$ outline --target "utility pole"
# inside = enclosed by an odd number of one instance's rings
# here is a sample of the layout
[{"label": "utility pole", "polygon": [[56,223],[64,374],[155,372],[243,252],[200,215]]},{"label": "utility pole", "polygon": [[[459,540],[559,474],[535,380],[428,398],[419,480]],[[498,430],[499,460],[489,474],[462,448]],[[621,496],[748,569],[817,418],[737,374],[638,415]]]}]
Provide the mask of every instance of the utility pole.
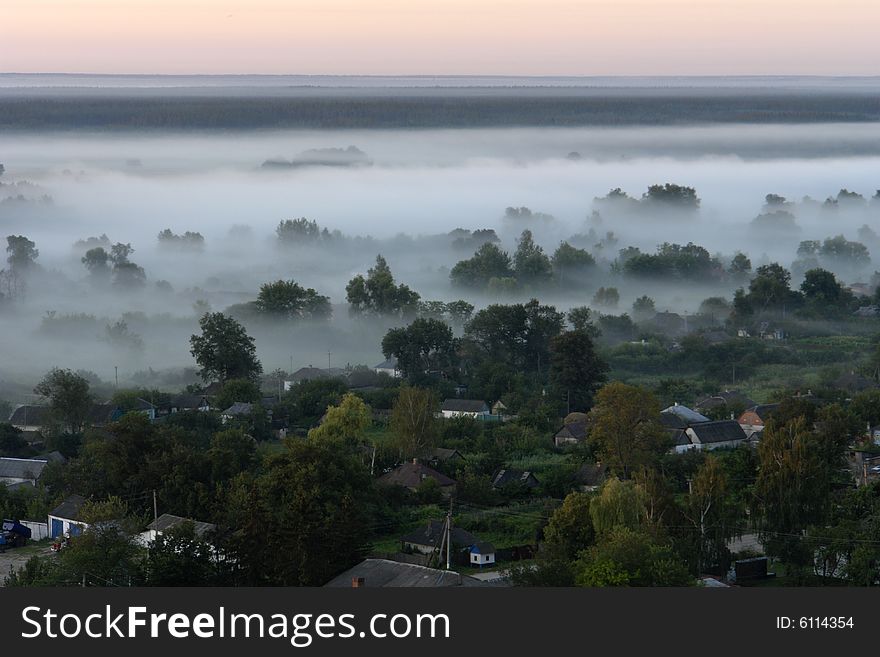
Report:
[{"label": "utility pole", "polygon": [[331,356],[332,352],[330,351],[327,352],[328,356],[328,376],[330,375],[331,365]]},{"label": "utility pole", "polygon": [[373,445],[371,461],[370,472],[371,476],[375,475],[374,474],[375,461],[377,448],[375,442]]},{"label": "utility pole", "polygon": [[118,391],[118,366],[114,366],[115,374],[115,387]]},{"label": "utility pole", "polygon": [[452,513],[452,500],[450,497],[450,507],[447,514],[446,525],[446,537],[445,535],[446,543],[446,570],[451,570],[451,535]]},{"label": "utility pole", "polygon": [[157,501],[156,492],[155,488],[152,492],[153,500],[154,522],[156,525],[157,523],[158,516],[157,511]]}]

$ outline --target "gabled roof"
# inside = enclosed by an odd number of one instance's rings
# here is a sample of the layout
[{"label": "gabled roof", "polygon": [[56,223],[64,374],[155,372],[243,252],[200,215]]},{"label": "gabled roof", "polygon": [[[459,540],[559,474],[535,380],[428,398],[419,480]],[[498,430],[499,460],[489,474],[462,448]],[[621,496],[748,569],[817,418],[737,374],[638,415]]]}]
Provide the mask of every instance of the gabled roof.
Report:
[{"label": "gabled roof", "polygon": [[407,462],[394,469],[378,478],[377,482],[382,485],[396,485],[408,488],[418,488],[424,480],[430,478],[435,480],[441,487],[452,486],[456,484],[454,480],[443,474],[427,466],[420,463]]},{"label": "gabled roof", "polygon": [[188,410],[201,408],[209,406],[209,405],[206,395],[190,394],[182,394],[174,397],[171,401],[171,406],[180,410]]},{"label": "gabled roof", "polygon": [[497,551],[495,547],[492,543],[480,541],[471,546],[471,553],[481,554],[484,555],[489,554],[493,554]]},{"label": "gabled roof", "polygon": [[762,422],[766,422],[775,410],[779,407],[779,403],[773,403],[771,404],[762,404],[756,405],[746,410],[745,413],[754,413]]},{"label": "gabled roof", "polygon": [[454,399],[446,399],[442,404],[441,411],[459,412],[482,413],[487,412],[489,409],[486,403],[480,400]]},{"label": "gabled roof", "polygon": [[26,459],[7,457],[0,457],[0,478],[31,479],[37,480],[49,461],[46,458],[38,459]]},{"label": "gabled roof", "polygon": [[691,424],[701,422],[706,422],[711,419],[681,404],[675,404],[663,410],[662,413],[669,413],[678,417],[686,423]]},{"label": "gabled roof", "polygon": [[291,375],[290,380],[296,383],[299,382],[323,378],[327,378],[329,376],[327,371],[316,367],[309,366],[307,367],[303,367],[299,369]]},{"label": "gabled roof", "polygon": [[[445,522],[436,520],[430,520],[427,526],[418,529],[402,537],[400,540],[406,543],[434,548],[439,547],[443,541]],[[460,528],[453,526],[450,532],[450,536],[453,546],[464,547],[469,547],[477,543],[478,539],[472,534]]]},{"label": "gabled roof", "polygon": [[456,459],[466,460],[464,456],[456,449],[438,448],[434,448],[430,456],[435,460],[443,462]]},{"label": "gabled roof", "polygon": [[324,586],[331,587],[351,588],[353,579],[362,578],[364,587],[409,587],[490,586],[477,579],[451,571],[440,570],[418,565],[398,562],[382,559],[368,559],[333,578]]},{"label": "gabled roof", "polygon": [[[152,530],[162,533],[188,520],[182,517],[166,513],[161,515],[147,526],[147,530]],[[216,525],[210,523],[198,521],[193,521],[195,535],[200,538],[207,533],[216,530]]]},{"label": "gabled roof", "polygon": [[49,421],[50,408],[48,406],[34,405],[21,405],[15,409],[9,419],[9,424],[24,426],[45,426]]},{"label": "gabled roof", "polygon": [[398,366],[398,359],[393,356],[374,366],[374,370],[382,369],[385,370],[396,370]]},{"label": "gabled roof", "polygon": [[221,415],[234,416],[250,415],[254,404],[242,402],[235,402],[234,404],[222,412]]},{"label": "gabled roof", "polygon": [[507,468],[499,470],[493,478],[492,483],[492,487],[499,488],[510,484],[519,483],[524,485],[529,488],[533,488],[539,485],[538,480],[531,471],[525,471]]},{"label": "gabled roof", "polygon": [[723,420],[694,424],[689,428],[696,436],[699,440],[701,444],[709,444],[722,442],[739,441],[745,441],[747,437],[739,423],[734,420]]},{"label": "gabled roof", "polygon": [[49,515],[69,520],[81,521],[80,512],[87,500],[82,496],[74,494],[68,497],[60,504],[51,511]]},{"label": "gabled roof", "polygon": [[555,435],[556,438],[562,438],[571,439],[579,442],[583,441],[587,438],[588,430],[588,426],[586,422],[574,422],[563,426]]}]

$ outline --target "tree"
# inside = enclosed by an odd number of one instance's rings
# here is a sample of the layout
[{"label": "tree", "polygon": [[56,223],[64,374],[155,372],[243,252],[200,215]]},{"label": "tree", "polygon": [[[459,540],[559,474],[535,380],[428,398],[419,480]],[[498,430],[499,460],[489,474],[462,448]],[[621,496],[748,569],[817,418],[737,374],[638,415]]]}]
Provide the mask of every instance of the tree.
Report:
[{"label": "tree", "polygon": [[806,303],[805,310],[811,314],[829,318],[839,316],[851,308],[856,300],[853,293],[840,284],[832,272],[822,269],[812,269],[806,272],[800,288]]},{"label": "tree", "polygon": [[668,449],[668,437],[659,422],[659,404],[651,393],[641,388],[612,381],[597,392],[595,404],[590,412],[592,422],[589,441],[600,460],[626,479],[637,469],[655,461]]},{"label": "tree", "polygon": [[590,505],[590,519],[597,535],[603,535],[610,532],[619,527],[624,527],[635,530],[641,527],[646,519],[646,498],[644,489],[632,481],[622,481],[615,477],[611,477],[603,485],[598,495],[592,498]]},{"label": "tree", "polygon": [[134,251],[134,250],[129,243],[117,243],[111,246],[110,259],[114,265],[129,264],[129,257]]},{"label": "tree", "polygon": [[647,191],[642,197],[642,202],[647,204],[663,206],[671,208],[693,211],[699,210],[700,200],[694,188],[671,183],[666,183],[662,185],[657,184],[649,186]]},{"label": "tree", "polygon": [[580,552],[593,544],[595,537],[591,512],[591,496],[583,493],[575,492],[567,495],[563,501],[562,505],[554,511],[544,531],[544,549],[550,558],[569,562],[574,560]]},{"label": "tree", "polygon": [[89,249],[81,259],[81,261],[88,271],[91,276],[96,280],[106,280],[110,275],[111,271],[109,266],[110,256],[103,247],[97,247]]},{"label": "tree", "polygon": [[223,583],[218,572],[220,563],[217,558],[215,548],[208,542],[196,534],[194,522],[187,520],[157,535],[155,539],[148,547],[148,553],[145,565],[146,585],[151,586],[209,586]]},{"label": "tree", "polygon": [[802,540],[801,532],[822,519],[830,499],[828,487],[827,473],[814,447],[813,437],[803,417],[798,417],[783,425],[766,427],[758,447],[759,469],[754,488],[759,514],[759,529],[768,553],[781,558],[793,566],[804,566],[812,559]]},{"label": "tree", "polygon": [[593,321],[592,311],[586,306],[572,308],[568,313],[567,317],[569,322],[574,330],[584,332],[593,339],[597,338],[601,335],[601,331]]},{"label": "tree", "polygon": [[721,321],[726,320],[732,311],[731,304],[724,297],[708,297],[701,302],[698,311],[701,314],[709,316],[716,320]]},{"label": "tree", "polygon": [[366,279],[363,275],[358,275],[351,279],[346,287],[347,299],[353,313],[359,314],[371,313],[382,316],[406,315],[415,313],[420,296],[404,284],[397,285],[386,261],[382,256],[378,254],[375,266],[369,269]]},{"label": "tree", "polygon": [[35,243],[26,237],[21,235],[11,235],[7,237],[7,250],[8,255],[7,260],[13,272],[22,274],[32,269],[40,252],[35,247]]},{"label": "tree", "polygon": [[541,247],[535,244],[531,230],[525,229],[522,233],[517,243],[517,248],[513,258],[515,275],[519,284],[532,285],[542,285],[549,281],[552,275],[552,266],[550,260],[546,255]]},{"label": "tree", "polygon": [[790,289],[791,274],[778,263],[771,263],[760,267],[756,270],[756,274],[749,284],[748,294],[740,298],[740,303],[735,305],[737,312],[742,313],[743,311],[760,312],[769,310],[796,306],[799,301],[799,295]]},{"label": "tree", "polygon": [[445,322],[430,318],[417,318],[409,326],[390,329],[382,339],[382,351],[386,358],[396,357],[399,369],[406,378],[417,381],[422,380],[429,376],[448,373],[455,364],[457,343],[450,328]]},{"label": "tree", "polygon": [[395,445],[401,458],[422,457],[426,456],[429,450],[435,446],[438,434],[438,426],[435,414],[440,402],[434,392],[427,389],[406,386],[401,388],[393,405],[390,423]]},{"label": "tree", "polygon": [[240,565],[240,585],[321,586],[333,576],[359,562],[365,556],[373,518],[374,493],[368,470],[351,452],[334,441],[287,439],[284,452],[268,458],[264,466],[265,471],[251,482],[239,480],[228,500],[226,525],[236,528],[227,547]]},{"label": "tree", "polygon": [[594,587],[625,586],[690,586],[693,582],[684,565],[675,555],[669,546],[659,542],[643,532],[620,525],[599,541],[597,545],[584,552],[575,565],[577,586]]},{"label": "tree", "polygon": [[585,331],[570,331],[559,334],[550,340],[550,383],[556,398],[562,402],[567,413],[573,410],[586,411],[590,408],[595,391],[605,380],[609,367],[596,353],[591,337]]},{"label": "tree", "polygon": [[84,378],[68,369],[52,368],[34,388],[35,393],[48,400],[53,418],[60,423],[63,429],[71,433],[76,433],[82,430],[86,422],[92,407],[92,398],[88,381]]},{"label": "tree", "polygon": [[329,406],[319,426],[309,431],[309,439],[319,441],[343,441],[354,444],[362,442],[366,430],[372,423],[372,417],[370,409],[358,396],[352,393],[348,393],[343,396],[339,406]]},{"label": "tree", "polygon": [[693,525],[698,536],[697,565],[697,572],[702,573],[707,566],[717,566],[721,572],[726,572],[729,562],[730,553],[727,547],[729,541],[736,532],[735,518],[727,497],[727,479],[719,460],[712,455],[708,455],[698,470],[691,484],[685,505],[684,513]]},{"label": "tree", "polygon": [[261,313],[286,319],[328,319],[331,313],[331,308],[329,298],[318,294],[313,288],[304,288],[294,281],[287,281],[280,280],[262,285],[257,299],[255,303],[257,310]]},{"label": "tree", "polygon": [[29,451],[28,442],[24,439],[22,430],[8,423],[0,423],[0,456],[11,457],[21,457],[26,456]]},{"label": "tree", "polygon": [[637,321],[641,321],[651,319],[656,314],[655,303],[653,299],[645,295],[634,300],[632,308],[633,318]]},{"label": "tree", "polygon": [[595,267],[595,260],[591,254],[585,250],[574,247],[566,241],[562,241],[551,258],[554,273],[561,285],[575,284],[583,280],[585,274]]},{"label": "tree", "polygon": [[593,296],[592,303],[594,305],[610,308],[616,308],[619,302],[620,296],[616,287],[600,287]]},{"label": "tree", "polygon": [[243,378],[227,379],[223,384],[218,395],[213,402],[216,407],[222,410],[228,408],[237,402],[252,403],[260,401],[262,394],[259,386],[253,379]]},{"label": "tree", "polygon": [[503,280],[514,277],[510,256],[493,243],[487,242],[479,247],[472,258],[458,262],[449,273],[452,284],[458,287],[481,289],[486,287],[493,279]]},{"label": "tree", "polygon": [[733,258],[729,267],[728,268],[728,273],[735,279],[743,281],[751,274],[752,264],[750,260],[745,254],[738,252]]},{"label": "tree", "polygon": [[493,304],[477,312],[465,327],[465,339],[478,350],[479,358],[502,363],[516,371],[541,376],[546,373],[549,360],[550,340],[561,332],[564,315],[551,306],[541,305],[535,298],[526,303],[509,305]]},{"label": "tree", "polygon": [[256,380],[262,372],[262,367],[256,356],[256,351],[253,338],[248,335],[244,327],[234,319],[221,313],[205,313],[200,320],[201,335],[192,335],[190,339],[191,353],[200,367],[200,376],[206,381],[218,380],[222,383],[232,379],[247,379]]}]

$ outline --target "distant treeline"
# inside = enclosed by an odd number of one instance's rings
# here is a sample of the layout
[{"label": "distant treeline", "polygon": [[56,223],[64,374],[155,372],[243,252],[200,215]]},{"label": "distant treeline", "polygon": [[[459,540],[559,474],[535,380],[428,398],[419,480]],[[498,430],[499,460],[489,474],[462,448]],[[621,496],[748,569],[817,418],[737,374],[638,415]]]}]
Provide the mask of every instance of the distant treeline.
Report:
[{"label": "distant treeline", "polygon": [[158,97],[95,96],[47,97],[27,96],[0,98],[0,130],[129,129],[424,128],[510,126],[665,125],[707,122],[734,123],[870,122],[880,120],[880,98],[875,94],[830,93],[715,95],[682,93],[654,97],[639,94],[599,97],[543,96],[539,97],[507,96],[434,96],[404,95],[292,97]]}]

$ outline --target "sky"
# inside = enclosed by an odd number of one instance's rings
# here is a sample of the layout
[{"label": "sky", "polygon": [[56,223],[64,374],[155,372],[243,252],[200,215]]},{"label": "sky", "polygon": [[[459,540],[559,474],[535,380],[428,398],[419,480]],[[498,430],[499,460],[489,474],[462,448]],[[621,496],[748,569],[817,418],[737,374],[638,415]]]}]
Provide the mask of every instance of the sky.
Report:
[{"label": "sky", "polygon": [[1,0],[0,5],[0,72],[171,74],[536,75],[880,75],[880,39],[876,39],[880,2],[873,0],[237,0]]}]

